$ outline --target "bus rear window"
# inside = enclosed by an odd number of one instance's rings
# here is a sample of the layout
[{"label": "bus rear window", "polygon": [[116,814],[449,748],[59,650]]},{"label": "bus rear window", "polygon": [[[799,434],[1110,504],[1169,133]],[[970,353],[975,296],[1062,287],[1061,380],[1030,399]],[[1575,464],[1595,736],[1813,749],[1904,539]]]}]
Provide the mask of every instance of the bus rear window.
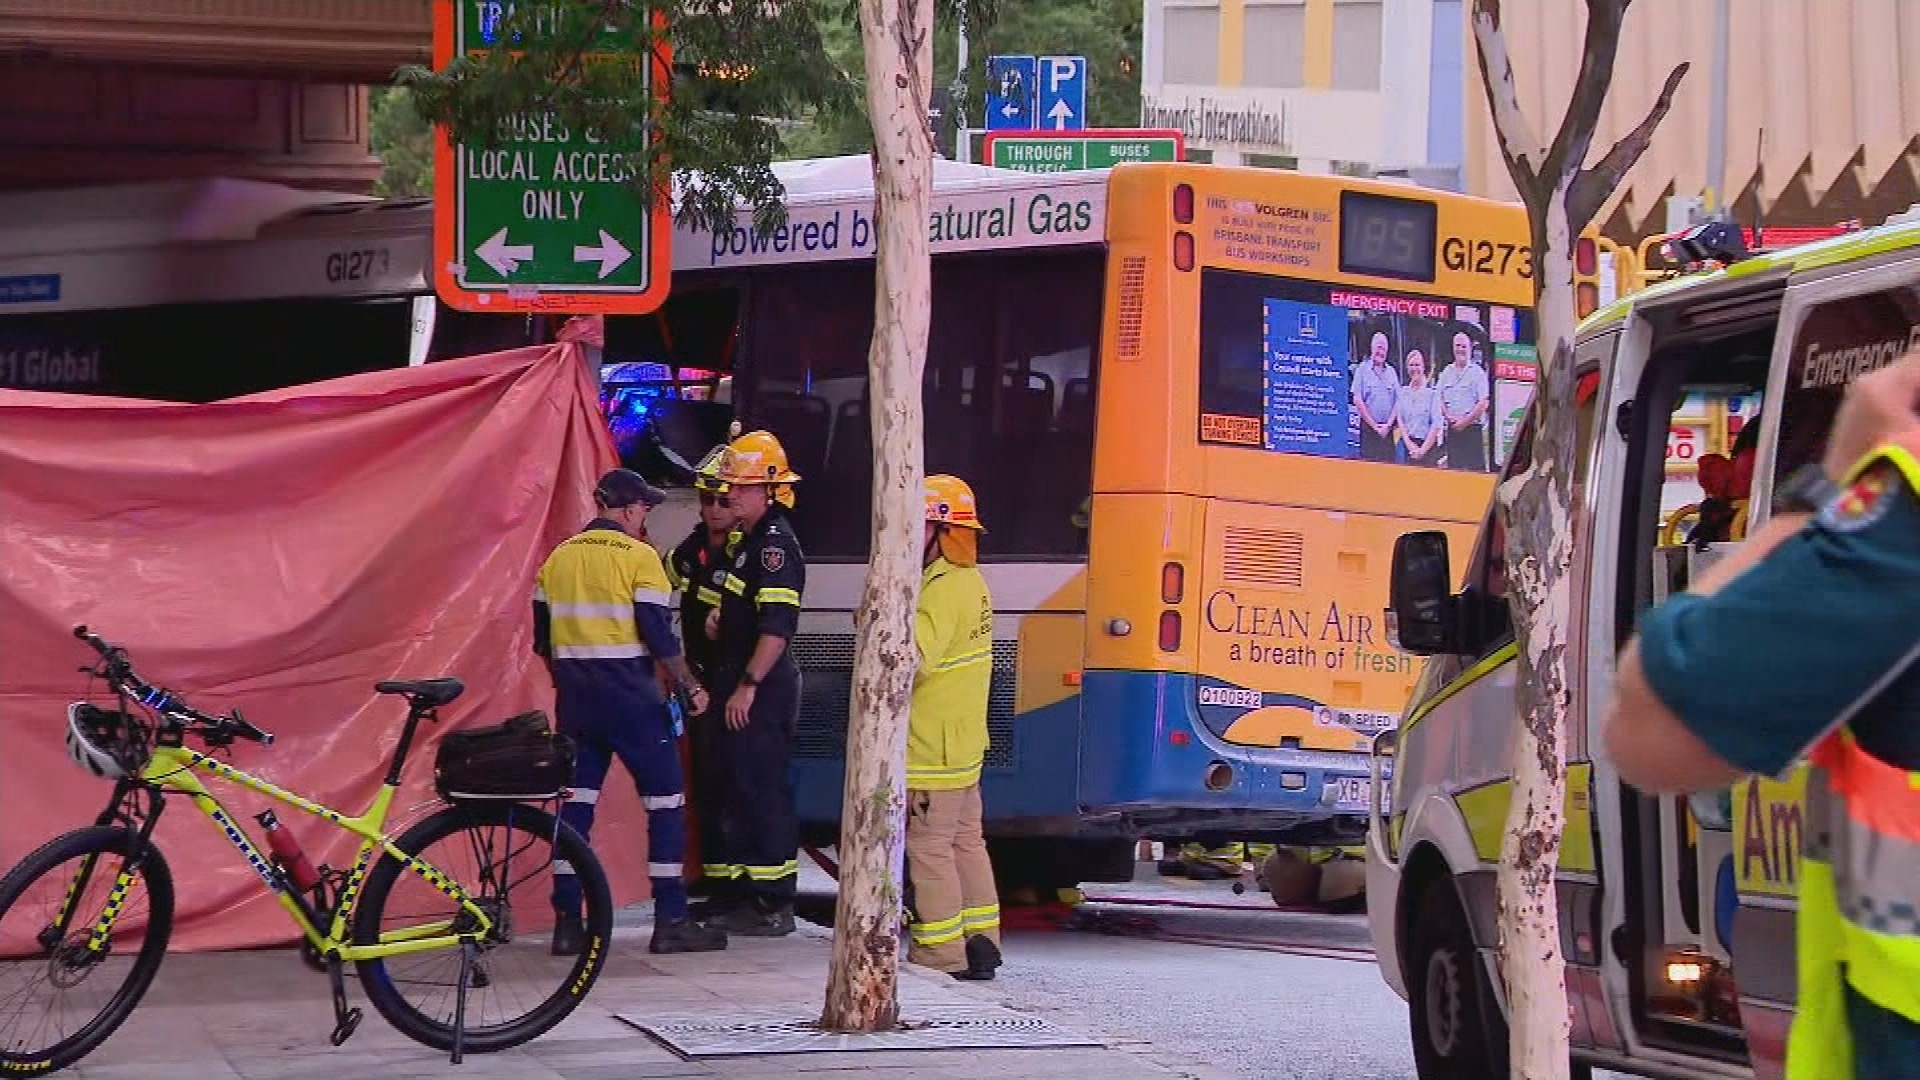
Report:
[{"label": "bus rear window", "polygon": [[1536,365],[1532,313],[1524,308],[1370,289],[1365,290],[1234,271],[1207,269],[1202,273],[1199,334],[1200,442],[1275,452],[1481,472],[1495,471],[1506,454],[1531,394]]}]

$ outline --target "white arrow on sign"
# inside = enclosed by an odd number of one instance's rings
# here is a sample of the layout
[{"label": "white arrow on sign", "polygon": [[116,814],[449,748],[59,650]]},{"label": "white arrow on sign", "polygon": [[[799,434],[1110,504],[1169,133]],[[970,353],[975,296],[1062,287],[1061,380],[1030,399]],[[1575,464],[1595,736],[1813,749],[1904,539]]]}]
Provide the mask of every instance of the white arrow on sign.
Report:
[{"label": "white arrow on sign", "polygon": [[1046,113],[1046,118],[1053,121],[1053,125],[1056,130],[1064,130],[1068,121],[1074,116],[1073,110],[1063,98],[1056,101],[1052,108]]},{"label": "white arrow on sign", "polygon": [[512,275],[521,261],[530,261],[534,256],[534,248],[531,244],[515,245],[508,244],[508,229],[504,227],[476,248],[475,253],[497,273],[504,277]]},{"label": "white arrow on sign", "polygon": [[1005,117],[1011,118],[1017,116],[1021,110],[1015,102],[1009,100],[1003,105],[1002,112]]},{"label": "white arrow on sign", "polygon": [[602,229],[599,233],[599,246],[576,245],[574,249],[574,261],[579,262],[599,261],[598,279],[603,280],[620,267],[630,258],[631,252],[606,230]]}]

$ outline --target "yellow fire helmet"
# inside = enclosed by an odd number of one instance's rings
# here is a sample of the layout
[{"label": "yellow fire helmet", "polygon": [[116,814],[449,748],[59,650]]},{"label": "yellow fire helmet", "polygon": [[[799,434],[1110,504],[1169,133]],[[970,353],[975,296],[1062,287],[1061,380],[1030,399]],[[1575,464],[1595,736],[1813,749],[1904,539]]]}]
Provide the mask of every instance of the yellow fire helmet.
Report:
[{"label": "yellow fire helmet", "polygon": [[723,493],[727,490],[728,485],[720,479],[720,466],[728,447],[726,443],[721,443],[712,448],[700,461],[695,468],[694,486],[702,492]]},{"label": "yellow fire helmet", "polygon": [[764,430],[749,432],[735,439],[719,464],[718,479],[730,485],[782,485],[800,481],[801,477],[791,471],[786,453],[779,440]]},{"label": "yellow fire helmet", "polygon": [[927,521],[984,532],[984,527],[978,515],[976,497],[968,484],[954,476],[943,473],[927,477],[925,484],[925,517]]}]

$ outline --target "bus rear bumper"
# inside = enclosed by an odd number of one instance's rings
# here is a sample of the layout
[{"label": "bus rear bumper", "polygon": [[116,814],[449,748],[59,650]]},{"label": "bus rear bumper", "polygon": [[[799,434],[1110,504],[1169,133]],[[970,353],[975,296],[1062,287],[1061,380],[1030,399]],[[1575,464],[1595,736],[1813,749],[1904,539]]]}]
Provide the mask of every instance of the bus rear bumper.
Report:
[{"label": "bus rear bumper", "polygon": [[[1084,675],[1079,789],[1088,813],[1126,812],[1148,832],[1164,831],[1155,824],[1189,832],[1223,830],[1242,834],[1307,831],[1354,844],[1365,833],[1369,764],[1364,754],[1229,745],[1198,721],[1196,680],[1192,675],[1158,672],[1088,671]],[[1292,842],[1312,842],[1305,836],[1285,838]]]}]

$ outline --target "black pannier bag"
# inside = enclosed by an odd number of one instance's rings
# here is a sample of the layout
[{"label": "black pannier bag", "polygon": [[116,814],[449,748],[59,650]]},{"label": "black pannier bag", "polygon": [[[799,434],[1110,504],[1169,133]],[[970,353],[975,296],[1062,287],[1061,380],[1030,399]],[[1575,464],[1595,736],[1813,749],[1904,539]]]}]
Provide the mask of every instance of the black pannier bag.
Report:
[{"label": "black pannier bag", "polygon": [[551,729],[546,714],[536,711],[522,714],[495,726],[450,732],[439,742],[435,762],[435,790],[449,801],[480,800],[542,801],[556,798],[572,784],[576,748],[572,739]]}]

